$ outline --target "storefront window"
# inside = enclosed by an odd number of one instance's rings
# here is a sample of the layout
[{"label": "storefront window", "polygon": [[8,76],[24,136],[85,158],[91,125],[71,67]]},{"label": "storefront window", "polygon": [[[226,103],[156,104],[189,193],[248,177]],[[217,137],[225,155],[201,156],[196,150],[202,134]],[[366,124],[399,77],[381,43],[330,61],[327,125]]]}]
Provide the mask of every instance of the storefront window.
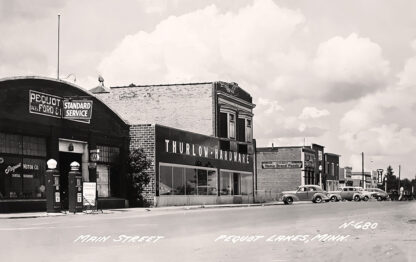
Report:
[{"label": "storefront window", "polygon": [[46,138],[24,136],[11,134],[0,133],[0,199],[18,198],[22,199],[27,198],[45,198],[45,185],[44,176],[46,168],[46,160],[42,157],[46,156]]},{"label": "storefront window", "polygon": [[217,195],[217,171],[212,170],[197,168],[179,167],[175,166],[173,167],[165,165],[161,165],[159,171],[160,175],[159,186],[159,194],[162,195]]},{"label": "storefront window", "polygon": [[23,154],[25,155],[38,156],[46,157],[46,142],[44,138],[35,137],[23,136]]},{"label": "storefront window", "polygon": [[221,172],[220,181],[220,194],[223,195],[233,195],[231,183],[231,173],[229,172]]},{"label": "storefront window", "polygon": [[0,183],[0,198],[4,199],[13,198],[45,198],[45,186],[44,175],[46,167],[44,159],[23,158],[19,157],[1,156],[0,159],[2,163],[0,165],[1,174]]},{"label": "storefront window", "polygon": [[253,193],[252,174],[235,172],[221,171],[220,176],[220,195],[249,195]]},{"label": "storefront window", "polygon": [[117,162],[118,158],[119,158],[120,150],[118,147],[114,147],[98,145],[97,148],[98,150],[99,148],[99,154],[100,158],[98,162],[109,163],[113,163]]},{"label": "storefront window", "polygon": [[207,175],[207,183],[208,195],[217,195],[217,175],[216,171],[208,170]]},{"label": "storefront window", "polygon": [[185,185],[184,172],[184,168],[177,167],[173,167],[173,194],[176,195],[185,195]]},{"label": "storefront window", "polygon": [[186,184],[186,195],[196,195],[197,193],[196,187],[197,183],[196,169],[185,168]]},{"label": "storefront window", "polygon": [[97,167],[97,183],[98,197],[109,197],[110,195],[110,184],[109,177],[110,179],[109,172],[109,167],[108,165],[98,164]]},{"label": "storefront window", "polygon": [[252,176],[251,174],[240,174],[241,182],[241,195],[249,195],[253,193]]},{"label": "storefront window", "polygon": [[198,195],[207,195],[207,171],[205,170],[198,170]]},{"label": "storefront window", "polygon": [[160,166],[159,173],[160,173],[159,190],[159,194],[162,195],[168,195],[172,194],[172,167],[164,166]]},{"label": "storefront window", "polygon": [[0,153],[12,154],[16,154],[21,155],[22,153],[22,136],[10,134],[0,133]]}]

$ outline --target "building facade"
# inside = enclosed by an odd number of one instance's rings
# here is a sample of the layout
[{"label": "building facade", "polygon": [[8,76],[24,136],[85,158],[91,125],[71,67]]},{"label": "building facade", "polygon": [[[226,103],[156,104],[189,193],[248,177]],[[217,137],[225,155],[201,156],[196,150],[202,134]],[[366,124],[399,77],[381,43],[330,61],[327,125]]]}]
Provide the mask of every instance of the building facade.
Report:
[{"label": "building facade", "polygon": [[362,187],[364,188],[368,188],[372,187],[372,177],[371,172],[352,172],[351,174],[352,186]]},{"label": "building facade", "polygon": [[265,147],[256,149],[257,190],[259,195],[268,193],[269,191],[273,195],[282,193],[282,191],[293,190],[297,188],[298,186],[308,184],[314,184],[316,179],[316,152],[309,147],[297,146],[291,147]]},{"label": "building facade", "polygon": [[[60,194],[63,208],[67,208],[68,180],[69,164],[74,161],[80,162],[83,181],[93,181],[98,183],[98,196],[101,202],[101,207],[125,207],[125,166],[119,164],[125,161],[128,151],[129,128],[125,122],[105,104],[90,93],[72,84],[54,79],[38,77],[19,77],[0,80],[0,212],[35,211],[41,211],[46,210],[45,190],[45,179],[46,161],[51,158],[57,161],[60,174]],[[88,120],[75,120],[69,115],[78,110],[65,110],[64,105],[85,105],[86,110],[82,111],[89,114]],[[97,149],[101,151],[101,158],[97,161],[92,161],[90,152]]]},{"label": "building facade", "polygon": [[325,160],[325,170],[323,178],[324,189],[328,191],[333,191],[338,190],[340,185],[339,184],[340,179],[339,170],[339,155],[330,153],[326,153],[324,154]]},{"label": "building facade", "polygon": [[153,163],[149,172],[151,176],[151,182],[146,189],[145,195],[147,200],[156,206],[202,204],[237,203],[253,203],[254,179],[253,157],[255,141],[253,139],[253,115],[252,111],[255,106],[250,95],[234,83],[216,82],[139,86],[133,85],[106,89],[102,88],[97,88],[91,91],[117,112],[130,125],[130,150],[137,148],[142,148]]}]

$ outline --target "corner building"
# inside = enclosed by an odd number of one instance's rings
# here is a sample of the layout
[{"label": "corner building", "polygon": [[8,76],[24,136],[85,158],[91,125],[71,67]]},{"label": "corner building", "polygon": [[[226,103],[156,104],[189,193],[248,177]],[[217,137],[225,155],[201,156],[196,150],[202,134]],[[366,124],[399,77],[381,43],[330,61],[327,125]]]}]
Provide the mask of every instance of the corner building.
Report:
[{"label": "corner building", "polygon": [[[45,186],[46,161],[52,158],[57,161],[60,174],[60,197],[63,209],[68,209],[68,174],[71,162],[76,161],[81,165],[82,180],[97,182],[99,202],[99,207],[104,208],[125,207],[126,166],[122,165],[127,159],[129,143],[129,125],[97,97],[77,86],[64,81],[41,77],[17,77],[0,79],[0,213],[26,211],[46,211]],[[92,106],[88,108],[91,117],[89,121],[72,120],[63,118],[63,103],[65,99],[88,100]],[[100,158],[97,162],[91,159],[90,151],[100,149]]]},{"label": "corner building", "polygon": [[253,115],[252,111],[255,106],[252,102],[252,97],[235,83],[215,82],[157,85],[134,85],[106,88],[99,87],[90,91],[112,108],[129,124],[130,150],[137,148],[143,148],[147,156],[151,158],[153,163],[150,169],[151,182],[146,189],[145,198],[156,206],[237,203],[251,203],[254,199],[254,173],[253,166],[255,142],[253,138]]}]

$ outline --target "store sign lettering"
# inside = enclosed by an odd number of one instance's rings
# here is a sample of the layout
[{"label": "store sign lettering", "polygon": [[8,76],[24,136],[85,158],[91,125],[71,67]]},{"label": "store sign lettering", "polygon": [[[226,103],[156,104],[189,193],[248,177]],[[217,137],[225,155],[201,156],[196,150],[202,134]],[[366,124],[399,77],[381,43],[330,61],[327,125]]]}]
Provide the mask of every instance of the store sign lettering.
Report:
[{"label": "store sign lettering", "polygon": [[302,168],[302,161],[265,161],[267,162],[262,162],[262,168],[265,169],[287,169],[298,168]]},{"label": "store sign lettering", "polygon": [[29,99],[30,97],[29,106],[29,112],[31,113],[45,115],[47,116],[61,118],[62,112],[61,110],[62,106],[62,98],[48,94],[30,90],[29,93]]},{"label": "store sign lettering", "polygon": [[83,119],[87,120],[91,119],[92,111],[92,107],[93,101],[89,100],[74,100],[70,101],[68,100],[64,100],[63,105],[63,118],[72,119]]},{"label": "store sign lettering", "polygon": [[5,174],[7,174],[17,171],[15,170],[21,167],[21,163],[19,163],[13,166],[8,166],[5,170]]},{"label": "store sign lettering", "polygon": [[85,123],[89,123],[92,115],[92,108],[93,100],[71,100],[65,99],[61,97],[40,92],[32,90],[29,90],[29,112],[35,114],[43,115],[51,117],[68,119],[69,120],[81,122]]},{"label": "store sign lettering", "polygon": [[236,152],[219,150],[218,148],[182,142],[165,139],[165,150],[167,153],[182,154],[197,157],[212,158],[220,160],[229,161],[246,164],[250,163],[248,154],[243,154]]}]

